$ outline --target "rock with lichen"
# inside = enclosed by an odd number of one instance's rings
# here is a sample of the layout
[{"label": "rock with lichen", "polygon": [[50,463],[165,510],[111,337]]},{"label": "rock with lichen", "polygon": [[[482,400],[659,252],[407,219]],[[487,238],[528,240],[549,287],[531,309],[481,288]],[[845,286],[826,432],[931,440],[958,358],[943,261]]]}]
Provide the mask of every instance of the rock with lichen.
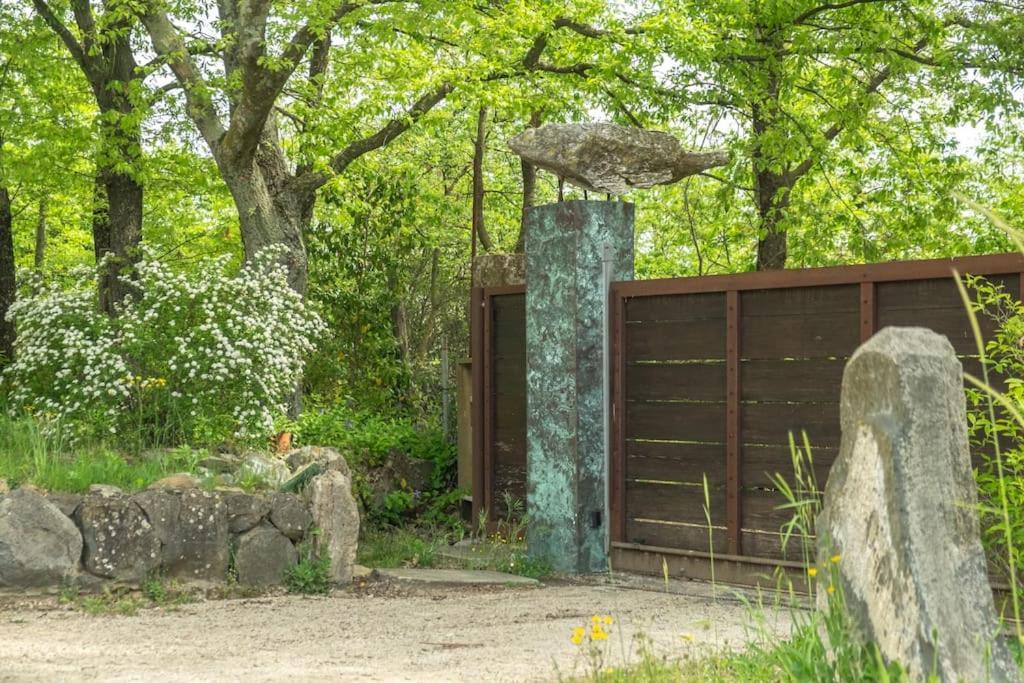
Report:
[{"label": "rock with lichen", "polygon": [[684,150],[676,138],[668,133],[603,123],[549,124],[536,128],[529,128],[509,142],[509,147],[523,159],[585,189],[618,195],[636,189],[669,184],[728,162],[728,154],[719,151],[699,152]]}]

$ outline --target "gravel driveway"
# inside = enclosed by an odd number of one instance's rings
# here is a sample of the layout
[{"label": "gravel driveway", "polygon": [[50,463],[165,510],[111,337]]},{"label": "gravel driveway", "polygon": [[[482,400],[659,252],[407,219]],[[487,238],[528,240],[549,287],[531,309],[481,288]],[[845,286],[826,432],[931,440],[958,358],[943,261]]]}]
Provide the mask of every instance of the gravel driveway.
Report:
[{"label": "gravel driveway", "polygon": [[[614,663],[635,658],[632,636],[640,632],[652,641],[655,652],[672,657],[696,656],[718,647],[738,647],[750,637],[751,612],[733,597],[712,597],[707,584],[675,583],[669,592],[597,581],[579,583],[558,582],[541,587],[411,587],[379,582],[317,598],[286,596],[196,602],[171,609],[145,609],[132,616],[91,616],[56,603],[54,598],[0,604],[0,681],[71,680],[154,681],[377,681],[504,681],[549,680],[583,670],[579,649],[570,642],[571,628],[588,623],[592,614],[611,615],[616,620],[606,646]],[[768,629],[784,634],[789,628],[784,613]]]}]

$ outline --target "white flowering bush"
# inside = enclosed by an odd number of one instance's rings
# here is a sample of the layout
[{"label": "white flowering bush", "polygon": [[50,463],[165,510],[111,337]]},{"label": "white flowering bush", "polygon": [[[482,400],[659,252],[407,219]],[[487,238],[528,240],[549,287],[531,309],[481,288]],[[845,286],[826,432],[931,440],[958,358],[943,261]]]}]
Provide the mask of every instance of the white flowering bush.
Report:
[{"label": "white flowering bush", "polygon": [[5,371],[11,410],[38,414],[50,429],[64,428],[72,435],[118,435],[137,440],[139,445],[208,444],[225,440],[252,440],[270,435],[275,420],[286,411],[286,403],[302,373],[305,361],[325,327],[322,321],[288,285],[276,251],[269,249],[231,275],[226,258],[208,260],[190,273],[177,272],[148,253],[138,265],[138,294],[128,299],[115,319],[107,317],[96,308],[95,271],[80,275],[72,288],[52,286],[17,300],[8,313],[18,327],[15,360]]}]

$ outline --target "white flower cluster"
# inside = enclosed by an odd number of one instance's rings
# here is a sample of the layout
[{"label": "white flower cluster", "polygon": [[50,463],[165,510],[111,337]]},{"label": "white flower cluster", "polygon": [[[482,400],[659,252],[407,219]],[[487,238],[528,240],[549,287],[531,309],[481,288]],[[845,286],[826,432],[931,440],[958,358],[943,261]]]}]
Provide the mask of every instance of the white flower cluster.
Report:
[{"label": "white flower cluster", "polygon": [[146,441],[206,438],[254,438],[268,435],[302,373],[305,360],[326,328],[321,320],[288,285],[284,267],[279,264],[279,249],[265,251],[234,275],[227,275],[227,259],[210,260],[188,273],[176,272],[148,254],[138,265],[138,295],[127,300],[118,317],[110,319],[96,309],[95,272],[68,291],[54,286],[16,302],[8,312],[18,328],[15,362],[5,370],[13,408],[37,413],[80,434],[84,431],[128,432],[147,435]]}]

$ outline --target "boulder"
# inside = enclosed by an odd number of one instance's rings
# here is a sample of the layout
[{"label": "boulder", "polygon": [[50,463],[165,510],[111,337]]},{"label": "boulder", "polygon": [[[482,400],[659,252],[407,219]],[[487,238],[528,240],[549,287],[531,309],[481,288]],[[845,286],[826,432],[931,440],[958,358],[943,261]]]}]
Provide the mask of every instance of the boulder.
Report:
[{"label": "boulder", "polygon": [[188,490],[181,493],[181,507],[178,529],[182,549],[176,561],[166,566],[168,575],[220,581],[226,578],[230,553],[227,508],[218,494],[197,490]]},{"label": "boulder", "polygon": [[291,493],[273,493],[270,498],[270,507],[269,520],[273,526],[292,541],[300,541],[312,522],[312,518],[307,505],[299,496]]},{"label": "boulder", "polygon": [[74,523],[57,508],[36,492],[23,489],[19,489],[0,497],[0,587],[13,588],[43,587],[59,584],[66,576],[76,573],[82,554],[82,537]]},{"label": "boulder", "polygon": [[238,469],[242,461],[236,456],[228,454],[218,454],[207,456],[198,461],[197,466],[203,468],[211,473],[216,474],[231,473]]},{"label": "boulder", "polygon": [[256,477],[263,480],[270,488],[278,488],[291,477],[291,472],[286,464],[280,460],[262,454],[252,453],[245,457],[237,472],[237,480],[241,481],[248,477]]},{"label": "boulder", "polygon": [[351,478],[351,472],[346,460],[335,448],[316,446],[305,446],[298,449],[292,450],[286,457],[287,466],[293,471],[298,472],[311,464],[316,463],[321,466],[321,471],[336,470]]},{"label": "boulder", "polygon": [[82,559],[85,569],[94,575],[118,580],[139,582],[161,565],[161,543],[153,526],[139,505],[124,495],[114,495],[108,492],[93,492],[85,498],[75,513],[76,522],[81,530],[84,547]]},{"label": "boulder", "polygon": [[725,152],[692,152],[683,149],[677,139],[668,133],[603,123],[548,124],[535,128],[529,128],[509,142],[509,147],[523,159],[585,189],[615,194],[623,194],[634,189],[674,183],[683,178],[728,163],[729,157]]},{"label": "boulder", "polygon": [[136,495],[133,499],[147,514],[161,543],[160,568],[165,576],[197,581],[222,581],[226,578],[229,560],[229,540],[227,508],[218,494],[192,489],[181,491],[162,489],[151,489]]},{"label": "boulder", "polygon": [[265,496],[257,494],[249,494],[239,490],[221,492],[221,497],[226,506],[229,532],[233,534],[242,533],[258,525],[270,512],[271,507],[270,500]]},{"label": "boulder", "polygon": [[91,496],[98,496],[108,498],[121,496],[125,493],[123,490],[116,486],[104,484],[91,484],[88,489],[88,494]]},{"label": "boulder", "polygon": [[235,566],[239,583],[245,585],[264,586],[281,584],[287,569],[298,562],[298,553],[290,540],[270,524],[261,524],[238,537],[235,553]]},{"label": "boulder", "polygon": [[330,580],[336,583],[347,583],[351,581],[356,557],[360,521],[357,505],[352,493],[351,479],[339,471],[333,470],[319,475],[313,479],[304,491],[310,506],[314,526],[319,532],[315,538],[316,552],[328,551],[330,558]]},{"label": "boulder", "polygon": [[[999,633],[975,509],[976,499],[966,432],[966,410],[961,366],[948,339],[927,329],[891,327],[883,329],[854,353],[844,371],[841,398],[842,445],[827,482],[824,508],[817,522],[819,566],[819,582],[838,581],[856,635],[863,641],[875,641],[886,660],[900,662],[912,680],[923,680],[933,673],[942,681],[1017,681],[1020,675]],[[833,599],[826,586],[819,586],[819,604]]]},{"label": "boulder", "polygon": [[45,498],[59,509],[69,518],[73,517],[76,510],[83,500],[83,496],[79,494],[58,492],[50,492],[45,494]]},{"label": "boulder", "polygon": [[178,473],[167,476],[152,483],[148,488],[153,489],[182,490],[200,488],[200,481],[189,473]]}]

